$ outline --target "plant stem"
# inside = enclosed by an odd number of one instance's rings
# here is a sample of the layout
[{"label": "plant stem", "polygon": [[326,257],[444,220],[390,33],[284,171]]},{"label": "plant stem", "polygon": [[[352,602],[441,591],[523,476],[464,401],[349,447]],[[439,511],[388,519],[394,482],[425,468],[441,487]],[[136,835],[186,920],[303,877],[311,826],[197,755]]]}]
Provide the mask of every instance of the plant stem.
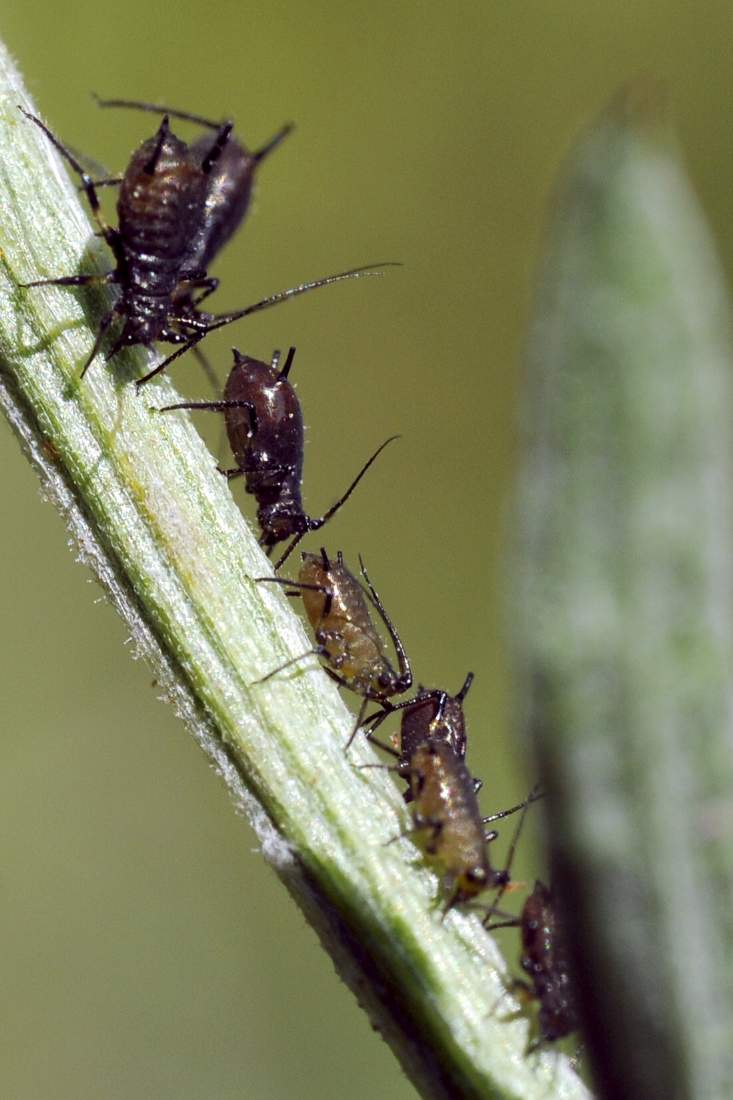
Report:
[{"label": "plant stem", "polygon": [[503,1023],[514,1002],[507,996],[499,1013],[493,1010],[505,987],[503,959],[475,916],[453,912],[442,922],[435,904],[437,884],[407,840],[386,847],[385,842],[405,828],[405,808],[392,782],[381,772],[359,772],[353,764],[376,759],[361,738],[348,758],[342,752],[353,718],[313,659],[294,672],[255,686],[254,680],[310,646],[301,625],[279,590],[252,582],[270,568],[186,414],[158,415],[149,408],[173,402],[177,396],[165,377],[137,395],[131,381],[151,365],[139,348],[116,356],[111,366],[95,360],[81,385],[76,378],[108,300],[104,292],[50,287],[23,289],[18,285],[33,279],[110,268],[110,258],[94,239],[75,191],[49,142],[17,108],[34,109],[7,54],[0,54],[0,181],[3,215],[0,225],[0,400],[50,499],[60,508],[80,550],[125,620],[157,679],[219,771],[262,842],[263,852],[315,926],[326,948],[425,1097],[584,1097],[587,1090],[554,1054],[525,1060],[526,1022]]}]

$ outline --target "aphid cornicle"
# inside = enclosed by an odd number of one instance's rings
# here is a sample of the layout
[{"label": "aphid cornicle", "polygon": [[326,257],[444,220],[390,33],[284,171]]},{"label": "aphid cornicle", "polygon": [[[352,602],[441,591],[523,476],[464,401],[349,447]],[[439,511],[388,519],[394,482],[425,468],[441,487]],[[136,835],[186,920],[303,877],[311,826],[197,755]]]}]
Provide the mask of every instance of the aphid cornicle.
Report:
[{"label": "aphid cornicle", "polygon": [[539,1036],[529,1044],[528,1054],[544,1043],[557,1041],[576,1031],[580,1027],[579,1013],[572,981],[564,926],[552,890],[538,880],[526,901],[518,918],[489,925],[490,930],[506,927],[520,927],[522,950],[520,965],[529,976],[531,983],[516,978],[509,987],[509,991],[539,1002],[538,1024]]},{"label": "aphid cornicle", "polygon": [[227,380],[222,401],[211,402],[182,402],[162,407],[159,411],[165,412],[178,409],[213,411],[224,414],[229,443],[237,466],[225,472],[229,479],[244,475],[246,491],[254,495],[258,504],[257,516],[261,531],[260,543],[270,554],[276,544],[287,539],[292,539],[274,568],[281,566],[304,535],[321,527],[340,509],[379,454],[396,436],[388,438],[366,462],[342,496],[321,517],[315,518],[304,513],[301,494],[304,442],[303,418],[297,394],[288,378],[296,350],[291,347],[283,367],[279,368],[279,352],[275,352],[270,365],[234,350],[234,362]]},{"label": "aphid cornicle", "polygon": [[341,686],[348,688],[363,698],[357,721],[345,748],[349,747],[362,721],[369,701],[380,703],[409,689],[413,681],[410,663],[398,633],[390,619],[360,557],[361,572],[368,589],[369,600],[380,616],[390,636],[397,656],[399,671],[395,670],[386,655],[384,645],[371,616],[366,594],[356,578],[345,565],[341,551],[333,561],[322,547],[319,555],[303,552],[298,581],[289,581],[282,578],[257,578],[262,582],[278,583],[293,590],[292,594],[302,596],[305,610],[314,632],[316,648],[285,663],[262,678],[262,682],[311,653],[321,656],[326,663],[325,672]]},{"label": "aphid cornicle", "polygon": [[[206,226],[206,205],[211,174],[227,145],[233,124],[223,123],[204,153],[178,139],[170,129],[168,117],[164,116],[156,134],[135,151],[121,181],[117,204],[118,228],[109,227],[104,221],[94,180],[40,119],[20,108],[25,117],[38,126],[79,176],[101,236],[112,250],[117,266],[105,275],[80,274],[32,281],[21,286],[84,286],[98,281],[116,285],[121,293],[112,307],[102,318],[91,351],[80,372],[82,377],[100,350],[105,334],[117,317],[122,318],[122,328],[105,358],[109,360],[122,348],[134,345],[148,346],[159,340],[182,346],[138,381],[137,387],[150,380],[186,351],[194,348],[209,332],[323,285],[379,273],[371,269],[387,265],[368,265],[304,283],[269,296],[245,308],[222,315],[199,314],[197,305],[217,284],[204,270],[194,268],[191,250],[203,241],[204,248],[223,245],[221,224],[215,232],[210,221],[201,238],[202,227]],[[202,292],[196,300],[194,291]]]}]

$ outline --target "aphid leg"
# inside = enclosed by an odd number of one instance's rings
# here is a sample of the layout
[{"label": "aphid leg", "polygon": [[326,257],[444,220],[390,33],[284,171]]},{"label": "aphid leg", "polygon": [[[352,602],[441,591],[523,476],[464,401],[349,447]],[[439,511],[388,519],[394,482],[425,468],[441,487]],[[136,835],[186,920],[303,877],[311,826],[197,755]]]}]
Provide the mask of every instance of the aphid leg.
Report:
[{"label": "aphid leg", "polygon": [[291,588],[296,588],[300,590],[308,590],[320,592],[326,595],[327,601],[331,601],[333,597],[332,591],[324,586],[316,584],[306,583],[279,577],[270,576],[264,577],[252,578],[257,583],[272,583]]},{"label": "aphid leg", "polygon": [[217,465],[217,471],[229,481],[230,481],[244,475],[244,471],[237,467],[227,469]]},{"label": "aphid leg", "polygon": [[84,286],[96,282],[104,282],[111,283],[116,281],[116,272],[109,272],[104,274],[84,274],[32,281],[27,283],[18,284],[20,287],[25,288],[51,285],[66,286]]},{"label": "aphid leg", "polygon": [[260,685],[264,683],[274,676],[301,660],[309,656],[313,655],[321,657],[325,655],[322,647],[315,647],[290,659],[269,672],[264,676],[256,680],[251,682],[250,686]]},{"label": "aphid leg", "polygon": [[378,593],[371,582],[362,557],[359,555],[360,570],[367,585],[372,602],[385,625],[387,629],[395,649],[398,659],[400,674],[395,694],[409,690],[412,684],[412,672],[410,662],[395,626],[389,617]]},{"label": "aphid leg", "polygon": [[105,335],[117,313],[117,309],[115,307],[102,317],[93,347],[79,374],[79,380],[83,379],[87,370],[97,355],[103,342]]},{"label": "aphid leg", "polygon": [[59,141],[48,127],[38,118],[23,108],[18,107],[25,117],[36,124],[45,134],[57,150],[67,161],[79,176],[93,215],[105,240],[118,258],[119,240],[117,231],[107,225],[102,217],[99,200],[96,191],[94,181],[68,149]]},{"label": "aphid leg", "polygon": [[190,280],[190,286],[194,289],[201,289],[202,293],[192,301],[192,305],[195,309],[218,288],[220,282],[219,278],[206,276],[195,280]]},{"label": "aphid leg", "polygon": [[365,695],[361,703],[355,724],[347,741],[344,747],[344,753],[346,753],[350,747],[361,725],[363,724],[364,718],[369,700]]},{"label": "aphid leg", "polygon": [[199,330],[196,335],[190,338],[185,345],[173,353],[155,368],[136,381],[137,388],[146,383],[169,366],[174,361],[201,341],[208,333],[249,315],[271,307],[313,289],[349,279],[371,276],[375,277],[383,273],[374,269],[387,266],[401,266],[392,262],[385,262],[365,266],[308,282],[271,295],[243,309],[229,314],[219,315],[210,320],[187,318],[186,323],[192,329]]},{"label": "aphid leg", "polygon": [[224,412],[230,409],[239,408],[247,410],[250,422],[250,431],[252,435],[256,434],[257,426],[256,410],[252,402],[244,400],[222,400],[210,402],[182,402],[160,407],[155,410],[159,412],[183,409]]},{"label": "aphid leg", "polygon": [[506,982],[504,990],[493,1004],[490,1010],[490,1015],[494,1015],[502,1001],[508,995],[514,996],[520,1003],[520,1008],[501,1018],[502,1022],[508,1022],[527,1017],[526,1008],[529,1003],[537,999],[532,987],[522,979],[514,978]]},{"label": "aphid leg", "polygon": [[528,809],[530,804],[538,797],[537,787],[534,787],[523,804],[509,811],[505,811],[498,815],[493,815],[493,821],[501,816],[505,816],[521,808],[521,813],[508,851],[503,872],[503,879],[488,911],[483,923],[488,924],[494,915],[499,903],[510,883],[510,873],[513,861]]},{"label": "aphid leg", "polygon": [[488,931],[492,931],[503,928],[510,927],[520,927],[521,921],[516,917],[512,917],[490,924],[486,924],[485,926]]},{"label": "aphid leg", "polygon": [[[95,188],[107,186],[118,186],[123,182],[123,177],[104,177],[93,179],[92,182]],[[78,190],[84,190],[83,184]]]},{"label": "aphid leg", "polygon": [[434,846],[442,828],[442,823],[426,818],[417,819],[415,826],[407,829],[386,841],[383,846],[388,846],[403,838],[409,838],[424,833],[427,828],[431,830],[433,834],[424,850],[430,854],[434,854]]},{"label": "aphid leg", "polygon": [[[401,754],[391,746],[375,738],[374,734],[378,728],[393,711],[396,707],[388,706],[384,706],[383,710],[365,718],[362,724],[365,728],[365,736],[367,740],[378,748],[399,759]],[[390,770],[398,770],[394,768]]]}]

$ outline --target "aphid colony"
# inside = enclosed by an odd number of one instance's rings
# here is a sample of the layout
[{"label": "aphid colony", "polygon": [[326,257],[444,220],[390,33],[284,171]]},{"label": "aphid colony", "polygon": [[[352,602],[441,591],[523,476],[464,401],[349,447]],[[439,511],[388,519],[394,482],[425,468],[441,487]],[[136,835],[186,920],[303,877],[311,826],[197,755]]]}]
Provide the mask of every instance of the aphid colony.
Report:
[{"label": "aphid colony", "polygon": [[[489,928],[519,926],[523,949],[521,964],[532,984],[516,980],[510,988],[539,1001],[538,1036],[529,1048],[564,1037],[578,1027],[562,924],[551,891],[538,882],[518,916],[491,923],[510,880],[511,864],[527,806],[540,795],[535,791],[519,805],[482,817],[477,796],[482,785],[466,767],[467,737],[464,704],[474,676],[469,672],[458,694],[420,687],[412,697],[394,702],[412,689],[413,673],[405,648],[360,557],[361,582],[347,567],[340,550],[333,559],[323,547],[318,554],[303,552],[297,579],[264,577],[257,580],[284,585],[288,595],[300,597],[315,638],[314,649],[329,676],[362,699],[346,751],[360,730],[397,763],[385,766],[406,783],[404,796],[413,822],[408,832],[443,876],[444,910],[473,901],[487,889],[498,890],[485,922]],[[119,295],[102,319],[92,348],[79,373],[83,376],[102,348],[108,331],[118,319],[122,323],[105,356],[110,361],[123,347],[168,342],[179,348],[135,384],[140,387],[215,330],[316,287],[377,272],[371,264],[298,285],[228,314],[209,314],[199,307],[219,286],[207,269],[247,216],[256,169],[292,129],[288,124],[254,154],[232,136],[233,124],[134,100],[99,100],[100,106],[131,108],[162,115],[157,131],[134,152],[122,176],[94,180],[41,120],[23,110],[25,117],[38,126],[77,174],[102,237],[112,252],[114,267],[106,274],[68,274],[28,282],[27,288],[45,285],[82,286],[99,280],[116,286]],[[269,555],[278,543],[290,540],[274,567],[277,572],[306,533],[321,529],[342,506],[392,437],[374,451],[336,502],[317,519],[308,515],[302,506],[303,415],[289,376],[296,350],[291,348],[282,366],[277,351],[269,364],[237,351],[221,399],[165,405],[158,412],[192,409],[222,413],[236,467],[221,472],[230,479],[243,476],[246,492],[255,496],[261,544]],[[498,834],[485,825],[520,811],[520,815],[504,868],[494,868],[488,847]],[[100,186],[118,186],[117,227],[109,227],[102,216],[97,191]],[[171,131],[170,118],[199,124],[208,132],[189,145]],[[376,739],[375,733],[392,714],[400,713],[400,727],[391,744]],[[392,642],[397,666],[391,661],[373,616],[375,610]],[[301,659],[297,657],[263,677],[261,683]]]}]

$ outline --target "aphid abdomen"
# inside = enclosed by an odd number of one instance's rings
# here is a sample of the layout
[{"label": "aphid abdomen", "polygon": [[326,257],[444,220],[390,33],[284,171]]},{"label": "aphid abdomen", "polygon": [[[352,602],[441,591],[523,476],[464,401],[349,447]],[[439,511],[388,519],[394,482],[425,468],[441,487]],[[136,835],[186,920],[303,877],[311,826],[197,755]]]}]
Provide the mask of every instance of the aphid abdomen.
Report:
[{"label": "aphid abdomen", "polygon": [[[186,146],[169,133],[162,146],[158,159],[153,163],[157,138],[145,142],[133,157],[123,179],[118,200],[119,232],[124,260],[123,296],[127,338],[125,342],[152,343],[165,327],[175,289],[188,272],[183,270],[183,262],[190,239],[201,216],[205,195],[206,179],[190,159]],[[136,341],[129,339],[134,332]]]},{"label": "aphid abdomen", "polygon": [[441,867],[452,890],[451,903],[465,901],[477,895],[498,880],[488,860],[482,822],[472,778],[462,761],[447,744],[430,742],[417,749],[410,762],[411,787],[413,798],[413,812],[417,829],[422,831],[424,823],[428,823],[422,836],[423,846]]},{"label": "aphid abdomen", "polygon": [[304,430],[300,405],[292,385],[272,365],[235,353],[235,364],[228,378],[224,393],[225,401],[244,403],[242,407],[230,410],[226,423],[230,446],[235,459],[245,478],[246,489],[259,502],[258,519],[263,535],[263,545],[270,546],[308,527],[303,511],[301,493]]},{"label": "aphid abdomen", "polygon": [[559,920],[551,889],[538,881],[524,905],[520,919],[523,950],[521,965],[532,981],[535,994],[540,1003],[539,1024],[542,1040],[553,1041],[564,1037],[579,1028],[579,1017],[573,988],[563,927]]},{"label": "aphid abdomen", "polygon": [[[258,163],[237,140],[231,137],[210,174],[202,218],[189,248],[188,261],[192,266],[207,270],[214,258],[234,234],[244,219],[250,204],[255,170]],[[206,134],[191,145],[190,152],[202,160],[211,148],[211,136]]]},{"label": "aphid abdomen", "polygon": [[302,590],[304,607],[317,639],[326,648],[329,662],[340,678],[357,694],[377,696],[383,694],[379,681],[385,670],[394,679],[394,673],[384,655],[381,640],[372,622],[363,589],[341,560],[328,562],[326,566],[321,555],[304,554],[299,576],[299,582],[318,586],[318,590]]}]

